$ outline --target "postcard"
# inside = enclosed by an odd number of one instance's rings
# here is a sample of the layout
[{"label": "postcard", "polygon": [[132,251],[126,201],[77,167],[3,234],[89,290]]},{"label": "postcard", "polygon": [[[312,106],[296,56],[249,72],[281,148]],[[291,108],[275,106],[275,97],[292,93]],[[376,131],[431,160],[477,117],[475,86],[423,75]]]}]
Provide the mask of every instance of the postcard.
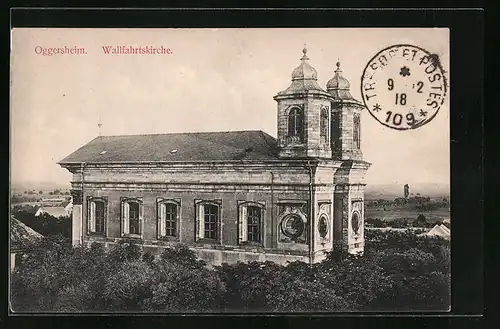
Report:
[{"label": "postcard", "polygon": [[11,50],[11,85],[10,306],[13,313],[242,313],[450,311],[450,30],[446,28],[265,28],[177,29],[13,28]]}]

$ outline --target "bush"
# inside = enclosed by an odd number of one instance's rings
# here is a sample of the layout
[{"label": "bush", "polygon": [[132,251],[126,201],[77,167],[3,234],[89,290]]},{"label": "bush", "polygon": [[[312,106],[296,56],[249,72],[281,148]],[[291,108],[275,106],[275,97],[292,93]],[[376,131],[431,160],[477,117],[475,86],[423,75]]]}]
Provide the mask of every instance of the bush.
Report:
[{"label": "bush", "polygon": [[172,247],[166,248],[160,256],[163,261],[167,261],[182,264],[190,267],[199,268],[206,266],[206,262],[197,259],[195,252],[190,249],[186,246],[181,244],[178,244]]},{"label": "bush", "polygon": [[106,305],[109,305],[109,309],[119,311],[128,310],[135,311],[139,311],[141,301],[151,297],[153,285],[159,285],[155,278],[155,273],[149,264],[138,260],[127,260],[120,264],[117,271],[106,278],[104,288],[102,295]]},{"label": "bush", "polygon": [[44,312],[97,312],[138,311],[161,312],[208,312],[213,311],[290,312],[376,310],[446,310],[449,305],[450,281],[450,242],[437,237],[417,236],[410,232],[376,231],[366,231],[366,248],[363,256],[351,255],[339,248],[329,253],[323,262],[316,264],[293,262],[286,267],[272,262],[258,262],[226,264],[209,269],[197,259],[195,253],[185,246],[179,245],[166,249],[158,260],[150,253],[142,253],[141,248],[130,241],[123,241],[106,252],[101,244],[94,243],[89,247],[72,248],[64,238],[58,237],[45,238],[27,252],[26,257],[12,275],[11,286],[12,304],[15,311]]},{"label": "bush", "polygon": [[111,248],[109,255],[110,260],[114,263],[119,264],[126,261],[130,261],[128,262],[139,260],[141,257],[141,248],[132,241],[124,240],[120,240],[120,242]]},{"label": "bush", "polygon": [[140,302],[142,308],[147,311],[166,312],[199,312],[219,310],[226,290],[224,285],[215,272],[204,268],[194,268],[190,265],[163,260],[155,264],[156,273],[154,282],[151,286],[151,291],[149,296]]},{"label": "bush", "polygon": [[46,213],[43,214],[38,217],[35,216],[36,208],[20,207],[21,208],[15,207],[11,213],[19,220],[39,233],[45,236],[54,236],[61,235],[71,240],[72,228],[72,220],[70,216],[65,216],[57,218]]},{"label": "bush", "polygon": [[387,226],[385,222],[378,218],[372,219],[374,218],[367,218],[365,221],[366,225],[369,226],[377,228],[384,228]]},{"label": "bush", "polygon": [[423,214],[419,214],[417,218],[413,221],[412,225],[415,227],[425,227],[427,223],[426,218]]},{"label": "bush", "polygon": [[406,220],[402,219],[393,219],[395,220],[387,221],[387,223],[388,227],[395,228],[407,228],[408,226],[408,224]]}]

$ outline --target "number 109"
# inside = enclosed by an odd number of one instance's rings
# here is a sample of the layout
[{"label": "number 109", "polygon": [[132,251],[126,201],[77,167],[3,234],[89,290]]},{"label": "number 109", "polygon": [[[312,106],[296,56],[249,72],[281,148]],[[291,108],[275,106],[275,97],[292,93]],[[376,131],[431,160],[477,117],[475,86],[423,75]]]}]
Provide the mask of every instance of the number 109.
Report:
[{"label": "number 109", "polygon": [[[387,111],[389,112],[386,112],[387,117],[385,122],[388,123],[392,122],[395,126],[399,126],[402,124],[403,116],[399,113],[395,113],[394,116],[392,111]],[[406,120],[408,125],[411,126],[415,124],[415,118],[413,113],[410,113],[406,114]]]}]

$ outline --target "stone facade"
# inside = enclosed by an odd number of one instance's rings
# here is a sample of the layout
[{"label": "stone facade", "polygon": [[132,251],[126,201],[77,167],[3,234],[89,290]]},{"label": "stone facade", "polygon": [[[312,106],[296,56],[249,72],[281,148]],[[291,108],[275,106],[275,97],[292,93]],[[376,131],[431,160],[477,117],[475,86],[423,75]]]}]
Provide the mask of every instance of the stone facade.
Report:
[{"label": "stone facade", "polygon": [[[322,90],[316,82],[316,71],[309,65],[305,50],[301,66],[294,70],[291,87],[274,97],[278,104],[278,135],[275,155],[259,158],[220,161],[202,160],[171,161],[153,158],[142,161],[112,161],[112,147],[108,146],[110,160],[96,162],[96,156],[85,158],[80,148],[80,157],[71,155],[59,164],[72,172],[73,220],[73,245],[97,242],[110,246],[126,238],[141,246],[143,250],[158,254],[165,248],[177,243],[187,244],[201,258],[213,265],[241,261],[272,261],[283,264],[296,260],[312,263],[321,261],[336,244],[353,253],[362,253],[364,248],[364,175],[370,164],[363,161],[359,144],[353,142],[353,117],[360,114],[362,108],[356,100],[339,100],[334,92]],[[176,206],[175,232],[163,237],[161,222],[162,202],[170,202]],[[199,231],[212,230],[212,226],[199,220],[210,216],[198,206],[204,203],[214,205],[218,208],[215,238],[200,238]],[[259,228],[253,228],[260,238],[247,242],[247,230],[252,229],[245,205],[253,205],[260,208]],[[130,210],[123,207],[127,200],[135,200],[139,206],[139,228],[134,227],[133,235],[124,220]],[[296,130],[301,129],[301,140],[289,137],[290,108],[299,108],[302,116]],[[95,229],[96,203],[100,203],[99,216],[104,217],[102,229]],[[333,131],[332,113],[338,113],[338,131]],[[262,146],[246,146],[243,150],[247,153]],[[96,147],[90,142],[88,148],[93,152]],[[232,148],[235,143],[228,141]]]}]

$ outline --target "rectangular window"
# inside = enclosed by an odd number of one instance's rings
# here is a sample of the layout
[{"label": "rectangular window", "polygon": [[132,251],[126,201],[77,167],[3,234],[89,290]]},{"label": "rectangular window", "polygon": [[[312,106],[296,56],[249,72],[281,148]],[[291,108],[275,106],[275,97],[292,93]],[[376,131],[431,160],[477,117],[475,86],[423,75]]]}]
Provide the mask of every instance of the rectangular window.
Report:
[{"label": "rectangular window", "polygon": [[140,236],[142,233],[142,221],[143,223],[142,213],[143,209],[141,200],[136,199],[126,199],[122,201],[122,235]]},{"label": "rectangular window", "polygon": [[179,219],[179,212],[180,208],[177,201],[167,201],[159,204],[159,237],[177,237],[177,228],[178,224],[177,223]]},{"label": "rectangular window", "polygon": [[264,205],[260,203],[246,202],[239,205],[239,224],[238,228],[239,232],[239,243],[256,243],[260,244],[262,241],[262,237],[264,210]]},{"label": "rectangular window", "polygon": [[196,235],[197,239],[202,239],[219,240],[220,236],[219,229],[220,231],[220,209],[221,205],[218,203],[201,201],[196,203],[196,223],[197,221]]},{"label": "rectangular window", "polygon": [[139,204],[135,202],[130,202],[129,205],[129,234],[140,234],[140,229],[139,210]]},{"label": "rectangular window", "polygon": [[247,230],[247,240],[251,242],[260,242],[261,240],[261,234],[260,230],[261,222],[261,207],[249,206],[247,211],[248,215],[247,222],[248,229]]},{"label": "rectangular window", "polygon": [[166,235],[171,236],[176,236],[177,225],[177,206],[174,204],[168,203],[170,204],[166,204]]},{"label": "rectangular window", "polygon": [[204,220],[204,238],[211,239],[217,239],[218,234],[218,207],[214,205],[205,205]]},{"label": "rectangular window", "polygon": [[95,221],[96,219],[95,227],[95,231],[100,233],[104,232],[105,209],[105,205],[104,202],[96,202],[95,205]]},{"label": "rectangular window", "polygon": [[106,209],[106,200],[102,198],[89,198],[88,201],[87,230],[89,234],[105,234]]}]

